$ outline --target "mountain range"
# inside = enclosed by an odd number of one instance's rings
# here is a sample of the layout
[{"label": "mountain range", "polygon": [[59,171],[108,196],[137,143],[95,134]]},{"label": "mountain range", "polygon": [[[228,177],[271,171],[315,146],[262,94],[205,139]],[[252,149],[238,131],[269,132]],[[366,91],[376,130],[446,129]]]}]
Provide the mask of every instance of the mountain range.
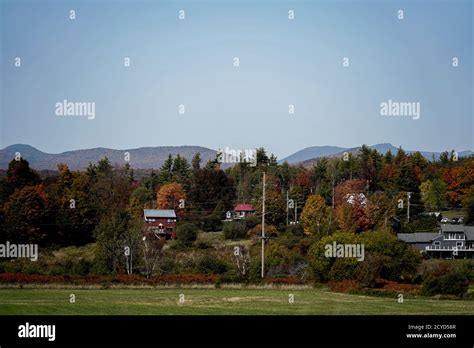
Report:
[{"label": "mountain range", "polygon": [[[155,169],[160,167],[169,155],[175,156],[179,154],[191,162],[193,156],[199,151],[203,164],[215,158],[217,151],[212,149],[198,146],[162,146],[120,150],[105,148],[95,148],[70,151],[54,154],[41,151],[32,146],[23,144],[15,144],[0,150],[0,169],[6,169],[10,161],[15,157],[15,153],[19,152],[21,156],[29,161],[31,167],[37,170],[56,170],[59,163],[66,163],[71,170],[84,170],[91,163],[95,163],[106,156],[114,164],[122,165],[126,163],[124,159],[127,151],[130,155],[130,165],[137,169]],[[301,164],[306,167],[312,165],[317,158],[326,157],[342,156],[344,152],[356,153],[361,147],[346,148],[335,146],[315,146],[302,149],[282,159],[280,163],[286,161],[290,164]],[[394,155],[398,148],[388,143],[368,146],[383,154],[390,150]],[[440,157],[440,152],[419,151],[423,156],[430,160],[434,157],[436,159]],[[470,150],[459,152],[459,157],[474,155]],[[416,151],[405,150],[408,154]]]},{"label": "mountain range", "polygon": [[[346,148],[334,146],[314,146],[312,147],[308,147],[298,151],[278,161],[282,163],[286,161],[291,164],[301,163],[304,167],[311,166],[317,158],[325,157],[342,157],[345,151],[346,152],[354,154],[359,151],[360,147]],[[389,150],[394,155],[398,152],[398,148],[389,143],[383,143],[370,146],[368,147],[376,150],[382,154],[386,154]],[[439,159],[441,152],[433,152],[417,150],[408,150],[404,149],[405,152],[409,154],[419,151],[426,159],[430,160],[435,159]],[[473,155],[474,151],[466,150],[458,153],[458,157],[465,157]]]},{"label": "mountain range", "polygon": [[8,163],[15,157],[15,153],[18,152],[29,162],[31,167],[37,170],[56,170],[59,163],[64,163],[68,165],[71,170],[83,170],[88,167],[89,163],[95,163],[106,157],[114,164],[124,165],[126,163],[125,158],[127,151],[129,154],[131,168],[144,169],[160,168],[170,153],[173,157],[179,154],[187,159],[191,163],[192,157],[199,152],[204,165],[209,159],[214,159],[216,155],[216,151],[204,147],[194,146],[173,146],[145,147],[134,149],[119,150],[107,148],[97,148],[69,151],[57,154],[45,153],[29,145],[20,144],[12,145],[0,150],[0,169],[4,169],[8,168]]}]

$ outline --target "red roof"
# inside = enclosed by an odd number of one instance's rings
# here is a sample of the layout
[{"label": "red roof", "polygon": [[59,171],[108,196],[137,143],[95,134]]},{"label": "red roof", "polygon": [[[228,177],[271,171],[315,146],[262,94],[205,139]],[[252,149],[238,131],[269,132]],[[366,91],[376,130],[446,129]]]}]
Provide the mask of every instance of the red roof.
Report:
[{"label": "red roof", "polygon": [[246,212],[247,211],[252,212],[257,210],[250,204],[237,204],[234,209],[234,211],[242,211]]}]

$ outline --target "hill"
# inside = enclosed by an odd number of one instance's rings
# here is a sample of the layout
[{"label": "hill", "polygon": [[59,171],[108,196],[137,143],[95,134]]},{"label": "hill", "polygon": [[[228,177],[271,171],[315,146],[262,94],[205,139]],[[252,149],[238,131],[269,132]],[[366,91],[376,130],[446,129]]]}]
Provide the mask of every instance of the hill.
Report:
[{"label": "hill", "polygon": [[122,165],[126,163],[124,159],[127,151],[130,155],[130,164],[132,168],[141,169],[146,169],[159,168],[170,154],[173,156],[179,154],[184,157],[190,162],[195,154],[199,152],[202,159],[202,164],[204,164],[209,160],[215,158],[216,151],[208,148],[196,146],[175,146],[145,147],[134,149],[130,149],[118,150],[106,148],[97,148],[69,151],[57,154],[45,153],[29,145],[20,144],[12,145],[0,150],[0,169],[6,169],[9,163],[14,157],[16,152],[20,152],[21,156],[29,161],[31,167],[37,170],[56,170],[59,163],[65,163],[73,170],[84,170],[91,163],[95,163],[106,156],[114,165],[116,163]]}]

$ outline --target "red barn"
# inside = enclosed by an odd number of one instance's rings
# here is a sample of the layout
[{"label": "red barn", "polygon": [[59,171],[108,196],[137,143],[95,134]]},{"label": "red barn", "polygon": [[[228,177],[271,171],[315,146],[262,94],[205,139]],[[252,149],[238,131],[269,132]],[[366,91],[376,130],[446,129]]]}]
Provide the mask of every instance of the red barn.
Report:
[{"label": "red barn", "polygon": [[174,210],[154,209],[144,209],[144,214],[145,228],[152,233],[158,238],[175,239],[176,237],[176,224],[177,218],[176,214]]}]

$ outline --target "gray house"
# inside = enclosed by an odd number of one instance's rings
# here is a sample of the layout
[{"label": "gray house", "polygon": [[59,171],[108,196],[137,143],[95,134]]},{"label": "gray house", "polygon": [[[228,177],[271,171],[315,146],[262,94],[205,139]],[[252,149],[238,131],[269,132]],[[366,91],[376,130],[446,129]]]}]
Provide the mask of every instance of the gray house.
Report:
[{"label": "gray house", "polygon": [[402,233],[398,234],[398,238],[403,241],[414,246],[421,251],[424,251],[428,255],[435,258],[474,258],[474,226],[454,225],[445,224],[441,226],[439,233]]}]

